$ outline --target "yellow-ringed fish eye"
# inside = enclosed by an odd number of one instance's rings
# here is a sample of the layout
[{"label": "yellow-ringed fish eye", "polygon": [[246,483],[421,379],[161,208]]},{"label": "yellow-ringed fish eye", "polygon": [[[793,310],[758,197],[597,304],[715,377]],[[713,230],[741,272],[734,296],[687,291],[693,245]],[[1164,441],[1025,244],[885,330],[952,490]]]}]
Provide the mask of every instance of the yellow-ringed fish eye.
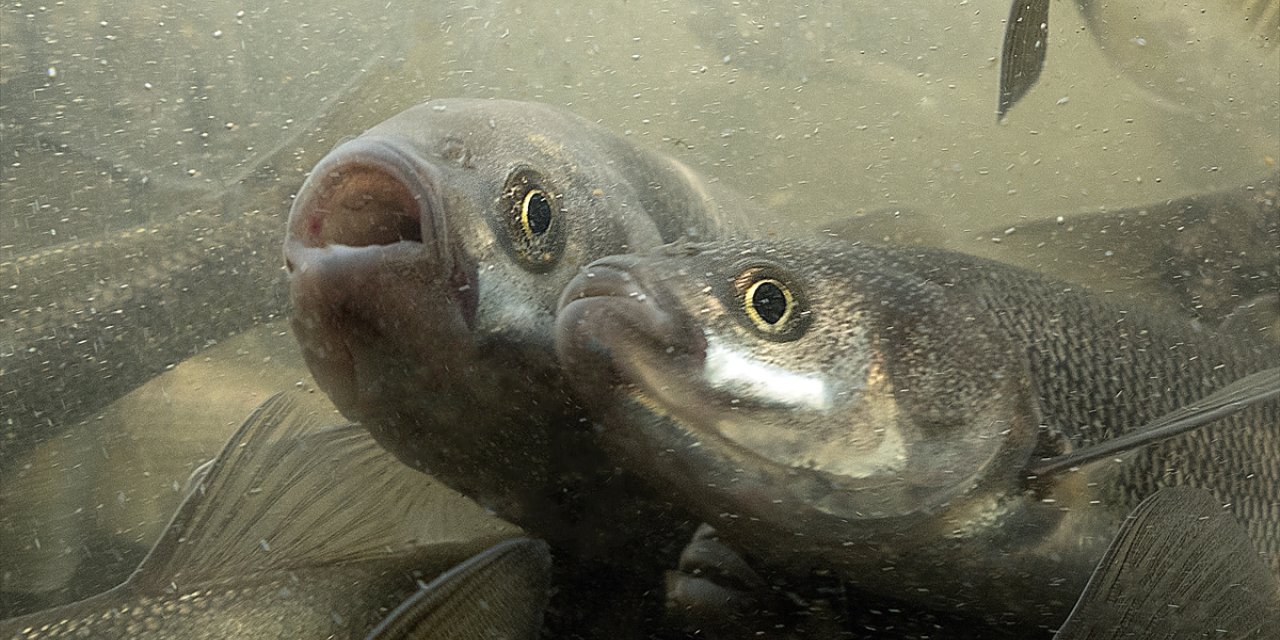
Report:
[{"label": "yellow-ringed fish eye", "polygon": [[533,188],[529,190],[525,195],[521,204],[520,213],[520,223],[526,238],[531,240],[546,233],[551,226],[553,215],[553,207],[548,194],[540,189]]},{"label": "yellow-ringed fish eye", "polygon": [[744,300],[747,313],[757,327],[767,331],[773,331],[786,326],[786,321],[793,315],[794,300],[790,291],[783,282],[771,278],[767,278],[756,281],[748,287]]},{"label": "yellow-ringed fish eye", "polygon": [[770,273],[771,269],[753,267],[745,270],[735,279],[735,285],[742,308],[752,327],[772,338],[798,338],[797,327],[800,312],[798,295],[795,290],[782,279]]},{"label": "yellow-ringed fish eye", "polygon": [[548,269],[556,263],[564,246],[565,229],[561,219],[560,200],[555,191],[541,174],[527,166],[514,171],[507,180],[498,204],[499,223],[505,230],[504,244],[523,268],[537,272]]}]

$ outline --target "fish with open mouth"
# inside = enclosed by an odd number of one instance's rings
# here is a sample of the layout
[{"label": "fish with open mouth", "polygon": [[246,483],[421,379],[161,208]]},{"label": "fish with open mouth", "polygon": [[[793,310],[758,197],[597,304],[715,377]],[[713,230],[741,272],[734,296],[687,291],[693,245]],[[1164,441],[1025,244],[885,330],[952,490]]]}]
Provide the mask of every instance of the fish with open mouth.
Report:
[{"label": "fish with open mouth", "polygon": [[[406,464],[426,472],[504,518],[551,542],[559,554],[581,560],[595,558],[628,573],[663,551],[659,542],[631,543],[642,532],[678,530],[682,517],[668,525],[667,507],[600,454],[591,427],[560,374],[553,347],[553,316],[559,293],[581,266],[599,257],[655,246],[683,237],[709,239],[743,227],[752,205],[674,160],[636,146],[596,124],[548,105],[496,100],[436,100],[414,107],[334,149],[316,166],[297,197],[290,216],[285,247],[295,334],[314,378],[345,416],[367,427],[377,440]],[[603,568],[586,579],[611,584]]]},{"label": "fish with open mouth", "polygon": [[[1273,506],[1280,497],[1280,406],[1267,396],[1217,422],[1174,435],[1136,428],[1280,363],[1275,346],[1196,332],[1188,324],[1104,304],[1083,289],[980,258],[939,250],[880,247],[820,240],[767,242],[679,243],[644,254],[608,257],[592,264],[564,290],[557,322],[557,349],[566,373],[602,424],[602,436],[623,466],[647,477],[711,524],[731,547],[753,556],[771,570],[801,576],[818,569],[834,572],[854,587],[943,611],[968,611],[1019,634],[1060,624],[1128,513],[1161,486],[1207,488],[1240,519],[1272,572],[1280,572],[1280,521]],[[1099,448],[1136,433],[1121,452]]]}]

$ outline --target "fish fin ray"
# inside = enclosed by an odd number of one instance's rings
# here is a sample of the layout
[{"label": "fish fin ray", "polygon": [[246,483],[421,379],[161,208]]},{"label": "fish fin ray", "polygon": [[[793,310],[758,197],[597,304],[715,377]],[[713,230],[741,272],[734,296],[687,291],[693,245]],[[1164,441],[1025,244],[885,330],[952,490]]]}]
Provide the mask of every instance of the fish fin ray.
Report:
[{"label": "fish fin ray", "polygon": [[1280,367],[1272,367],[1245,376],[1219,389],[1202,399],[1170,412],[1139,428],[1120,436],[1061,455],[1041,460],[1029,466],[1030,475],[1043,477],[1127,451],[1145,446],[1212,424],[1218,420],[1232,415],[1252,405],[1280,397]]},{"label": "fish fin ray", "polygon": [[411,526],[388,526],[385,513],[429,513],[442,494],[422,489],[431,480],[384,452],[362,426],[349,424],[319,429],[313,414],[302,411],[288,396],[279,393],[260,406],[228,442],[203,477],[199,478],[153,549],[126,584],[127,588],[155,592],[180,583],[189,584],[265,571],[321,566],[398,556],[431,541],[426,533]]},{"label": "fish fin ray", "polygon": [[479,637],[536,638],[540,635],[543,611],[549,598],[551,560],[547,545],[543,542],[524,538],[516,538],[499,543],[440,575],[400,605],[366,636],[366,640],[399,640],[410,638],[425,640]]},{"label": "fish fin ray", "polygon": [[[1075,640],[1113,638],[1140,639],[1196,637],[1250,638],[1261,629],[1280,623],[1280,585],[1238,521],[1206,490],[1188,487],[1168,487],[1153,493],[1132,512],[1107,550],[1073,610],[1053,640]],[[1226,630],[1228,635],[1218,635],[1217,630]]]},{"label": "fish fin ray", "polygon": [[1015,0],[1011,8],[1002,47],[997,116],[1000,120],[1037,83],[1043,69],[1047,50],[1047,25],[1049,13],[1049,0]]}]

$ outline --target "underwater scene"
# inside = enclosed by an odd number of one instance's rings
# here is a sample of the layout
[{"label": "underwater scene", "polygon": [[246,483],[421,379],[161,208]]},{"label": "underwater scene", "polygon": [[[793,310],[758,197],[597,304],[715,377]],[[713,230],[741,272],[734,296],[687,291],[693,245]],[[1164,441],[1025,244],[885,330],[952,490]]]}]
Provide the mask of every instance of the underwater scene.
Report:
[{"label": "underwater scene", "polygon": [[0,4],[0,638],[686,638],[889,639],[1280,638],[1280,3],[1275,0],[958,0],[947,2],[684,0],[401,2],[142,3],[94,1]]}]

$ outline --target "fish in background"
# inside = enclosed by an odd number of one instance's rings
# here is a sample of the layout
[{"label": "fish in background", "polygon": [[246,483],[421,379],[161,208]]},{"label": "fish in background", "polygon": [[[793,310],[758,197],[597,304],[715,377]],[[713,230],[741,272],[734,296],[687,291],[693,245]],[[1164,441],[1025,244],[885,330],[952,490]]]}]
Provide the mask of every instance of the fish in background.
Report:
[{"label": "fish in background", "polygon": [[[609,618],[589,633],[635,634],[646,619],[661,615],[655,585],[694,523],[605,458],[580,407],[568,392],[553,351],[553,313],[562,287],[590,260],[686,238],[710,239],[745,229],[751,204],[671,158],[642,149],[598,125],[549,105],[498,100],[435,100],[413,108],[338,146],[316,166],[293,204],[284,248],[293,308],[292,325],[314,379],[346,417],[367,427],[380,443],[399,458],[550,543],[557,554],[559,612],[552,625],[563,634],[580,625],[575,616]],[[581,608],[574,598],[589,592],[596,606]],[[628,603],[612,607],[606,599],[617,598]]]},{"label": "fish in background", "polygon": [[[207,179],[193,192],[148,175],[146,164],[156,158],[123,160],[113,184],[144,185],[159,195],[123,197],[123,203],[108,201],[99,212],[96,201],[77,191],[79,202],[89,204],[92,229],[105,231],[34,249],[25,243],[5,246],[0,265],[0,400],[0,472],[21,463],[33,448],[86,419],[176,363],[250,327],[282,317],[287,307],[287,289],[279,276],[278,248],[282,239],[281,214],[304,179],[303,169],[319,158],[316,149],[332,145],[332,130],[345,130],[368,115],[340,96],[376,94],[387,53],[383,47],[337,87],[331,99],[310,101],[308,118],[300,117],[277,138],[258,138],[251,154],[231,143],[245,157],[221,154],[174,159],[173,166],[199,162]],[[56,143],[68,158],[105,153],[97,144],[123,143],[121,138],[99,136],[95,128],[65,130],[69,137]],[[29,185],[28,166],[40,166],[19,143],[39,136],[19,127],[13,155],[24,159],[24,167],[7,169],[19,196]],[[132,219],[104,222],[116,208],[141,211],[142,221]],[[42,107],[16,100],[4,106],[17,114]],[[113,75],[109,81],[125,92],[134,86]],[[63,168],[63,172],[92,176],[95,171]],[[76,189],[63,178],[60,188]],[[203,164],[219,159],[225,166]],[[15,223],[25,214],[13,212]]]},{"label": "fish in background", "polygon": [[517,532],[497,522],[490,531],[459,531],[450,539],[425,539],[431,532],[398,523],[412,523],[435,514],[434,494],[422,491],[426,479],[385,453],[361,427],[350,425],[321,429],[286,396],[279,394],[259,407],[216,458],[197,474],[188,495],[163,536],[136,572],[122,585],[91,599],[0,622],[0,637],[22,639],[77,637],[120,638],[301,638],[306,637],[393,638],[480,637],[490,633],[513,638],[536,638],[547,597],[550,558],[544,543],[513,537]]},{"label": "fish in background", "polygon": [[1192,320],[1206,329],[1271,338],[1280,343],[1280,173],[1273,173],[1241,186],[1113,210],[1052,216],[1035,215],[1033,221],[978,232],[920,224],[933,218],[901,209],[887,209],[846,218],[822,227],[826,234],[852,242],[873,241],[896,245],[924,245],[978,255],[1088,287],[1118,305],[1138,304]]},{"label": "fish in background", "polygon": [[[1273,100],[1274,76],[1279,69],[1274,47],[1280,32],[1280,4],[1273,0],[1230,0],[1179,2],[1156,0],[1076,0],[1078,6],[1095,41],[1120,71],[1159,99],[1175,105],[1192,104],[1211,105],[1241,98],[1240,93],[1249,87],[1238,78],[1257,78],[1263,81],[1254,83],[1262,92],[1255,96],[1245,91],[1245,101]],[[1015,0],[1011,6],[1002,45],[997,118],[1002,120],[1039,80],[1047,58],[1049,0]]]},{"label": "fish in background", "polygon": [[[942,612],[968,611],[1012,635],[1060,625],[1127,513],[1162,486],[1196,486],[1209,490],[1240,519],[1272,572],[1280,572],[1280,522],[1271,506],[1280,498],[1280,406],[1267,396],[1215,423],[1178,434],[1136,428],[1235,383],[1254,388],[1252,375],[1280,362],[1275,346],[1243,336],[1215,337],[1168,319],[1109,307],[1077,287],[986,260],[951,252],[800,240],[672,245],[640,255],[615,256],[593,263],[564,291],[557,323],[557,350],[567,374],[602,424],[601,433],[620,464],[647,478],[708,522],[729,547],[759,560],[760,566],[803,583],[815,569],[830,572],[857,589]],[[1122,451],[1107,451],[1110,442],[1126,443]]]}]

